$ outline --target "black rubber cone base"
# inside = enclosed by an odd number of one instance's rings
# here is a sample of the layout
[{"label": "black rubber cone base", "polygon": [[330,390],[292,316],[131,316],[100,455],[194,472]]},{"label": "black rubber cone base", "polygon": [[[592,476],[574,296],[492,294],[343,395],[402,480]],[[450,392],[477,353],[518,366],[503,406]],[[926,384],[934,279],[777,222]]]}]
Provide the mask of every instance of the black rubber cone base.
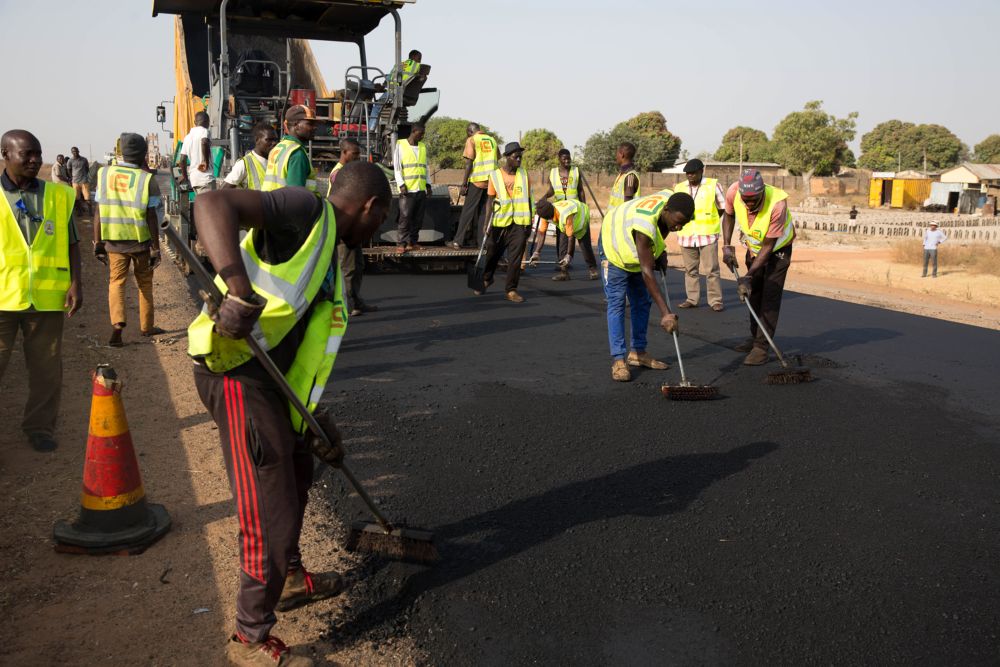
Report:
[{"label": "black rubber cone base", "polygon": [[95,555],[108,554],[132,555],[141,553],[166,533],[171,526],[171,519],[164,506],[156,504],[148,504],[146,515],[142,521],[126,528],[115,531],[96,530],[79,522],[71,524],[64,521],[57,522],[54,527],[55,551],[62,553],[85,554]]}]

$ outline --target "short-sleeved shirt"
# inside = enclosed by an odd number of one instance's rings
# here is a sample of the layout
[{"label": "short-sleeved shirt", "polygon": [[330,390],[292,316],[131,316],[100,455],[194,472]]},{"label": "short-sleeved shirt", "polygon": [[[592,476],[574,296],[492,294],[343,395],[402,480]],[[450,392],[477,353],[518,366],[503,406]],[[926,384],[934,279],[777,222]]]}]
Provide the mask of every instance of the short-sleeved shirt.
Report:
[{"label": "short-sleeved shirt", "polygon": [[[227,176],[225,177],[224,182],[234,186],[241,187],[246,183],[247,177],[247,170],[243,157],[235,161],[232,168]],[[250,154],[260,167],[262,171],[266,169],[267,158],[259,155],[254,151],[250,151]]]},{"label": "short-sleeved shirt", "polygon": [[286,179],[287,186],[304,186],[312,173],[312,167],[305,149],[305,144],[296,137],[291,135],[284,135],[281,141],[293,141],[303,146],[303,150],[296,150],[292,152],[289,158]]},{"label": "short-sleeved shirt", "polygon": [[[517,171],[512,174],[507,174],[509,173],[503,169],[499,169],[505,184],[508,196],[512,196],[513,189],[516,181]],[[496,197],[497,193],[491,177],[488,182],[488,190],[487,195],[491,197]]]},{"label": "short-sleeved shirt", "polygon": [[[214,180],[211,164],[211,155],[206,156],[202,155],[202,141],[209,139],[208,129],[196,124],[184,138],[181,149],[180,154],[186,157],[189,165],[188,174],[189,181],[193,187],[202,187],[210,185]],[[203,162],[209,163],[209,169],[203,173],[197,167]]]},{"label": "short-sleeved shirt", "polygon": [[[29,245],[33,242],[38,231],[44,222],[43,218],[44,204],[44,190],[46,183],[40,179],[35,179],[24,190],[20,190],[16,184],[8,177],[5,169],[0,176],[0,184],[17,221],[22,234]],[[69,244],[76,244],[79,240],[78,231],[75,218],[75,214],[71,214],[69,224]]]},{"label": "short-sleeved shirt", "polygon": [[[150,241],[119,240],[115,241],[104,241],[106,252],[120,254],[127,254],[145,252],[150,248]],[[153,209],[157,214],[158,223],[162,214],[163,205],[160,187],[155,178],[153,177],[148,180],[148,188],[149,200],[147,204],[147,209]],[[122,161],[117,164],[126,167],[139,168],[137,164]],[[151,235],[158,233],[157,230],[150,230]]]},{"label": "short-sleeved shirt", "polygon": [[[770,223],[765,238],[779,238],[783,235],[787,213],[787,199],[776,203],[772,209]],[[734,202],[736,197],[739,196],[738,189],[739,182],[735,182],[727,189],[725,204],[725,211],[727,215],[735,216]],[[748,211],[748,224],[752,227],[756,218],[756,213]]]},{"label": "short-sleeved shirt", "polygon": [[[470,160],[475,161],[476,155],[475,143],[472,136],[467,138],[463,152],[463,157]],[[486,180],[474,182],[470,184],[483,189],[488,188],[489,179]]]},{"label": "short-sleeved shirt", "polygon": [[75,158],[68,158],[67,163],[70,173],[72,183],[77,184],[88,183],[89,177],[89,162],[83,155]]}]

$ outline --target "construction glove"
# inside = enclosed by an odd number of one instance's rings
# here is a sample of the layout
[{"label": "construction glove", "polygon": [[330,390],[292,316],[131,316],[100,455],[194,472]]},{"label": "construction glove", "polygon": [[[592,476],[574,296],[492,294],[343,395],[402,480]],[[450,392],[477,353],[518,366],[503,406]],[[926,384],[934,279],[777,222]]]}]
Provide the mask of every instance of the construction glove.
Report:
[{"label": "construction glove", "polygon": [[738,264],[736,259],[734,246],[728,245],[723,245],[723,262],[731,271],[735,272],[738,268]]},{"label": "construction glove", "polygon": [[340,468],[344,458],[344,451],[342,447],[342,437],[331,414],[325,410],[317,411],[314,416],[326,435],[329,443],[311,433],[308,434],[310,450],[316,457],[335,468]]},{"label": "construction glove", "polygon": [[673,333],[678,331],[678,318],[676,314],[668,313],[661,318],[660,325],[667,333]]},{"label": "construction glove", "polygon": [[96,259],[103,264],[107,266],[108,264],[108,256],[104,242],[95,243],[94,248],[94,254]]},{"label": "construction glove", "polygon": [[249,335],[264,309],[266,301],[254,292],[244,299],[227,293],[221,305],[215,313],[211,314],[212,318],[215,322],[215,329],[217,333],[228,338],[241,339]]},{"label": "construction glove", "polygon": [[744,302],[751,294],[751,282],[749,276],[743,276],[738,279],[737,284],[737,293],[741,302]]},{"label": "construction glove", "polygon": [[151,250],[150,253],[149,268],[154,269],[158,267],[161,262],[161,255],[159,250]]}]

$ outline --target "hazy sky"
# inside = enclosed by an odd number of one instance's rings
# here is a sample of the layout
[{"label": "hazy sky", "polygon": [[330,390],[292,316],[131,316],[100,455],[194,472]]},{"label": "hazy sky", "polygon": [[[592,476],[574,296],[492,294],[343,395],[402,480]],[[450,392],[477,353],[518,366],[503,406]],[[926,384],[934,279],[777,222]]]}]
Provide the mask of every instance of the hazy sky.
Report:
[{"label": "hazy sky", "polygon": [[[858,137],[877,123],[892,118],[945,125],[971,146],[1000,129],[1000,94],[994,74],[1000,52],[994,31],[1000,23],[1000,2],[993,0],[840,2],[836,3],[637,0],[558,2],[515,0],[420,0],[402,10],[404,51],[418,47],[433,70],[429,83],[442,91],[440,114],[475,119],[494,127],[509,140],[534,127],[549,127],[570,147],[584,143],[588,136],[642,111],[660,110],[691,155],[716,148],[725,130],[742,123],[770,132],[785,114],[816,98],[837,116],[858,110]],[[151,17],[151,0],[0,0],[0,22],[5,28],[0,129],[28,128],[41,137],[47,160],[75,145],[97,157],[109,150],[120,131],[154,132],[154,107],[173,94],[172,16]],[[357,59],[356,49],[343,45],[313,44],[330,87],[342,87],[343,71]],[[392,22],[389,18],[369,38],[370,64],[392,66]]]}]

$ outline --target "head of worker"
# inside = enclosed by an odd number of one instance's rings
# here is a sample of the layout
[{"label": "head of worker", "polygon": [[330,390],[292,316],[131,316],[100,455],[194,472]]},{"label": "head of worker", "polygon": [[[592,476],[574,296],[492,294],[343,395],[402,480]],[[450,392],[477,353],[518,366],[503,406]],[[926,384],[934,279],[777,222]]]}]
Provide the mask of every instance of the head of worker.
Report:
[{"label": "head of worker", "polygon": [[391,193],[389,183],[383,171],[375,164],[358,160],[344,165],[331,187],[329,200],[335,207],[338,235],[349,248],[357,247],[371,238],[384,221],[391,203]]},{"label": "head of worker", "polygon": [[688,193],[673,193],[668,199],[666,204],[660,213],[657,223],[661,233],[664,237],[670,232],[678,232],[694,217],[695,205],[693,198]]},{"label": "head of worker", "polygon": [[617,147],[615,158],[617,164],[621,167],[633,163],[637,150],[635,145],[630,142],[623,142]]},{"label": "head of worker", "polygon": [[565,148],[561,148],[557,154],[558,161],[560,166],[568,170],[571,165],[572,161],[571,154],[569,150]]},{"label": "head of worker", "polygon": [[258,155],[264,158],[268,157],[270,152],[278,142],[277,134],[273,126],[268,123],[261,122],[256,125],[253,130],[254,146],[254,152]]},{"label": "head of worker", "polygon": [[17,129],[5,132],[0,139],[0,154],[6,162],[5,169],[9,178],[16,183],[22,183],[36,178],[42,165],[42,150],[39,140],[31,133],[25,130]]},{"label": "head of worker", "polygon": [[535,210],[538,216],[546,220],[554,220],[555,209],[552,203],[546,199],[541,199],[536,204]]},{"label": "head of worker", "polygon": [[285,126],[287,134],[293,136],[303,143],[309,141],[314,137],[316,126],[316,118],[315,114],[311,108],[305,105],[294,105],[287,110],[285,114]]},{"label": "head of worker", "polygon": [[61,165],[62,164],[64,164],[66,159],[64,155],[63,154],[59,154],[56,158],[56,162]]},{"label": "head of worker", "polygon": [[425,133],[425,126],[421,123],[412,123],[408,139],[411,145],[415,145],[423,140]]},{"label": "head of worker", "polygon": [[466,131],[468,137],[471,137],[480,131],[480,126],[474,122],[470,122],[467,126]]},{"label": "head of worker", "polygon": [[348,163],[356,161],[360,158],[360,145],[355,141],[349,138],[345,138],[340,141],[340,155],[339,162],[345,165]]},{"label": "head of worker", "polygon": [[518,142],[511,142],[506,144],[503,152],[504,166],[508,173],[515,171],[520,168],[524,150]]},{"label": "head of worker", "polygon": [[207,129],[209,127],[210,121],[208,113],[200,111],[195,114],[194,119],[195,126],[196,125]]},{"label": "head of worker", "polygon": [[144,137],[136,133],[125,132],[120,135],[118,145],[123,161],[131,164],[140,165],[145,164],[148,148],[147,143]]},{"label": "head of worker", "polygon": [[704,164],[699,158],[694,158],[687,161],[683,169],[686,176],[687,181],[690,186],[698,186],[702,181],[704,174]]},{"label": "head of worker", "polygon": [[80,156],[79,149],[76,147],[72,147],[70,152],[72,158],[77,158]]},{"label": "head of worker", "polygon": [[739,181],[738,188],[739,195],[749,211],[754,213],[759,212],[764,202],[766,189],[763,179],[759,171],[751,168],[746,168],[742,173]]},{"label": "head of worker", "polygon": [[939,225],[938,224],[937,222],[931,222],[930,224],[930,228],[933,232],[933,230],[937,230]]},{"label": "head of worker", "polygon": [[411,60],[418,63],[422,63],[422,53],[418,50],[414,49],[409,52],[408,57]]}]

